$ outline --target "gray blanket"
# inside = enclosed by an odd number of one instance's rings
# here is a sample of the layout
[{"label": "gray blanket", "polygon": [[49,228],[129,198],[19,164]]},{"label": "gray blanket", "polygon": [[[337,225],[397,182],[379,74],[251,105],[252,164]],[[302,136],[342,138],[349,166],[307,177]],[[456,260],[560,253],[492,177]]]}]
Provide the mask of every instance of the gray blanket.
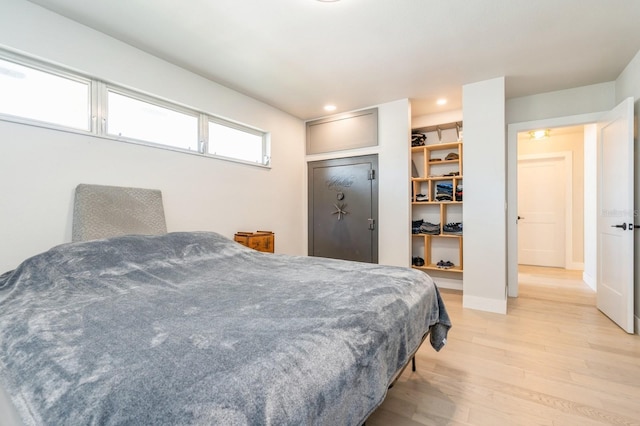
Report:
[{"label": "gray blanket", "polygon": [[299,425],[304,424],[359,425],[382,402],[391,378],[409,359],[430,329],[432,346],[439,351],[445,341],[450,323],[435,285],[426,274],[412,269],[318,258],[277,255],[256,252],[214,233],[174,233],[161,236],[131,236],[61,245],[25,261],[17,269],[0,276],[0,385],[6,390],[24,424],[70,425],[91,424],[144,424]]}]

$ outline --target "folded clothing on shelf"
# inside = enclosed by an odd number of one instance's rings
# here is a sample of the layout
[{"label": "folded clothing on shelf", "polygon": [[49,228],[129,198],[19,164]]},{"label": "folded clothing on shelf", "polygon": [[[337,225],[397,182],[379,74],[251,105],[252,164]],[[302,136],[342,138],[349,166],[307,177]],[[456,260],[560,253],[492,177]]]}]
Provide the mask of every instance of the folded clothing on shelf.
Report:
[{"label": "folded clothing on shelf", "polygon": [[412,138],[411,145],[412,147],[417,146],[424,146],[427,138],[425,134],[419,133],[412,133]]},{"label": "folded clothing on shelf", "polygon": [[441,182],[436,185],[436,193],[435,198],[439,201],[453,201],[453,184],[448,182]]},{"label": "folded clothing on shelf", "polygon": [[463,199],[463,186],[462,184],[458,184],[456,187],[456,191],[455,196],[456,201],[462,201]]},{"label": "folded clothing on shelf", "polygon": [[436,235],[440,234],[440,224],[435,224],[428,222],[424,221],[420,226],[419,229],[419,233],[425,234]]}]

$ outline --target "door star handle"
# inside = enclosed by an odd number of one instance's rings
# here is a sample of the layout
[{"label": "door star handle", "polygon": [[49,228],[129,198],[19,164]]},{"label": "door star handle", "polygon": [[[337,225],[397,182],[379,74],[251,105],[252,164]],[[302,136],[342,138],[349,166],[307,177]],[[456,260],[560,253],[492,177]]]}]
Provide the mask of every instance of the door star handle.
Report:
[{"label": "door star handle", "polygon": [[628,224],[624,223],[620,225],[611,225],[611,227],[620,228],[624,230],[628,229],[627,228],[627,225]]}]

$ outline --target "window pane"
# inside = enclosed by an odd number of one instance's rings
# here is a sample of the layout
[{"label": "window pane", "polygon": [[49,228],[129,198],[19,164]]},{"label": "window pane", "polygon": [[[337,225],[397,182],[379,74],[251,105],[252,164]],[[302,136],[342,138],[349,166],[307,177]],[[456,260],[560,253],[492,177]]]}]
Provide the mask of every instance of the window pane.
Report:
[{"label": "window pane", "polygon": [[263,164],[265,160],[265,153],[263,153],[263,136],[212,122],[209,122],[209,140],[208,151],[211,154]]},{"label": "window pane", "polygon": [[194,151],[198,151],[198,117],[193,116],[109,91],[108,96],[108,107],[107,134],[157,143]]},{"label": "window pane", "polygon": [[0,59],[0,113],[41,121],[78,129],[89,130],[89,83],[77,81],[10,62]]}]

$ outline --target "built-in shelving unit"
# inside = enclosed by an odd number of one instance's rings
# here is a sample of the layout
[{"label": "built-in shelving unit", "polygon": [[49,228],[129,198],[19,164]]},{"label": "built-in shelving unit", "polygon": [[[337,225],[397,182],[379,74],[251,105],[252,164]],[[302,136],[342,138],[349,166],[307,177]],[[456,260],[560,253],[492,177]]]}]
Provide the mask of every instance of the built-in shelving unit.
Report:
[{"label": "built-in shelving unit", "polygon": [[[414,268],[424,270],[435,270],[461,273],[463,269],[462,205],[463,201],[463,161],[463,145],[461,137],[462,122],[458,122],[421,128],[412,130],[414,135],[421,134],[425,137],[422,145],[411,147],[411,158],[413,163],[411,180],[412,190],[411,204],[412,218],[412,263]],[[417,261],[416,258],[422,259],[424,263]],[[422,225],[418,226],[419,221],[423,221]]]}]

